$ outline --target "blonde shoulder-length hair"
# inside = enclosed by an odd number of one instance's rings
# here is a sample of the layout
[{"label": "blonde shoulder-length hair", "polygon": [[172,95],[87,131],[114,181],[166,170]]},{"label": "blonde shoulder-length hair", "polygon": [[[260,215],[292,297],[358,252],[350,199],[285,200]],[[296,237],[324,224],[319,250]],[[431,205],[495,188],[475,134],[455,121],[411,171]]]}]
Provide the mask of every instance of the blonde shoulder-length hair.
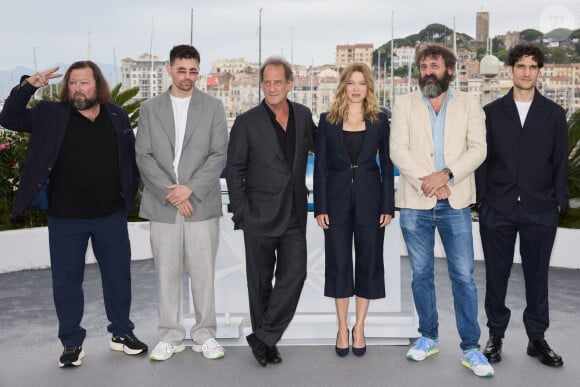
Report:
[{"label": "blonde shoulder-length hair", "polygon": [[375,85],[370,70],[366,64],[362,63],[354,63],[345,68],[341,73],[338,87],[337,87],[335,99],[330,108],[327,117],[327,121],[333,124],[337,124],[348,116],[348,101],[346,93],[346,86],[353,72],[361,72],[367,85],[367,95],[363,102],[363,111],[364,117],[374,123],[379,122],[379,114],[380,110],[378,104],[375,94]]}]

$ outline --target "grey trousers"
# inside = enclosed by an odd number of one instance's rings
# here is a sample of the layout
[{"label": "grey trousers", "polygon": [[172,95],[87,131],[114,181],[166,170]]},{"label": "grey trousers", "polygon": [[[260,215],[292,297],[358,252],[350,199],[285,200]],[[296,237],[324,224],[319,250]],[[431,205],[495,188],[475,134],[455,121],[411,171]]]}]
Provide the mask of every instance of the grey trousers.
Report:
[{"label": "grey trousers", "polygon": [[184,264],[190,279],[196,322],[190,331],[193,342],[200,345],[210,338],[214,338],[216,333],[216,322],[214,289],[215,263],[219,241],[219,218],[193,222],[185,222],[183,216],[178,213],[175,224],[150,221],[150,237],[152,250],[157,272],[159,305],[159,340],[174,345],[181,344],[185,336],[185,329],[179,322],[181,303],[182,273]]}]

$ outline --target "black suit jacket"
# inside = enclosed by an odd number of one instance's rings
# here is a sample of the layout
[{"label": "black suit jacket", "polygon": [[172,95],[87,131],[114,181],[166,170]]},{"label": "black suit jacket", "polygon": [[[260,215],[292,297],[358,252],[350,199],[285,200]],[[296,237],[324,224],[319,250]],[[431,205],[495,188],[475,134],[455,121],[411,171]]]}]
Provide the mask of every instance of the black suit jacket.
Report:
[{"label": "black suit jacket", "polygon": [[295,118],[296,140],[293,166],[288,165],[267,112],[261,104],[237,117],[231,130],[227,156],[226,178],[235,227],[251,233],[267,236],[280,236],[287,229],[293,204],[293,194],[296,199],[297,212],[302,229],[306,230],[307,196],[308,192],[305,181],[305,176],[308,153],[312,148],[315,128],[310,110],[301,104],[292,103]]},{"label": "black suit jacket", "polygon": [[[37,89],[26,82],[12,89],[10,96],[6,99],[4,107],[0,115],[0,123],[4,128],[20,132],[31,132],[25,163],[23,167],[12,215],[16,216],[29,206],[49,177],[52,168],[57,160],[71,111],[71,105],[67,102],[57,102],[41,101],[34,107],[30,109],[26,107],[29,100]],[[122,191],[120,195],[124,198],[126,209],[131,212],[135,204],[135,198],[139,183],[139,175],[136,164],[134,146],[134,134],[126,111],[118,106],[110,103],[101,106],[108,114],[117,133],[119,170]]]},{"label": "black suit jacket", "polygon": [[564,110],[560,106],[544,97],[536,89],[535,94],[523,127],[522,127],[511,89],[511,91],[503,97],[485,106],[488,151],[486,160],[476,172],[478,202],[487,204],[500,213],[507,214],[515,208],[519,196],[523,210],[533,213],[543,212],[560,206],[562,211],[566,209],[568,201],[567,177],[568,173],[568,151],[567,138],[568,130]]},{"label": "black suit jacket", "polygon": [[[328,214],[331,225],[348,221],[352,199],[356,202],[354,215],[360,224],[378,224],[380,214],[394,214],[394,184],[393,165],[389,156],[389,140],[390,128],[387,116],[381,112],[379,116],[379,122],[375,123],[366,120],[366,130],[364,142],[354,170],[351,167],[351,160],[344,145],[342,131],[342,122],[336,125],[327,122],[327,113],[323,113],[320,118],[317,134],[315,150],[314,185],[314,197],[315,215]],[[379,155],[380,169],[375,160]]]}]

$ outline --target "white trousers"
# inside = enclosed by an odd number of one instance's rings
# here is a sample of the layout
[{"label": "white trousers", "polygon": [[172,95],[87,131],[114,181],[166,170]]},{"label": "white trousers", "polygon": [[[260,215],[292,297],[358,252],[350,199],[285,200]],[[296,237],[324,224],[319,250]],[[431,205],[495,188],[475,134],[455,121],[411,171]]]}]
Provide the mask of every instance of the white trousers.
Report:
[{"label": "white trousers", "polygon": [[150,238],[152,250],[157,272],[159,307],[159,340],[174,345],[181,344],[185,336],[185,329],[179,322],[181,303],[182,272],[184,263],[190,279],[196,322],[190,331],[193,342],[200,345],[210,338],[214,338],[216,333],[216,322],[214,289],[215,263],[219,241],[219,218],[193,222],[185,222],[183,216],[178,213],[175,224],[150,221]]}]

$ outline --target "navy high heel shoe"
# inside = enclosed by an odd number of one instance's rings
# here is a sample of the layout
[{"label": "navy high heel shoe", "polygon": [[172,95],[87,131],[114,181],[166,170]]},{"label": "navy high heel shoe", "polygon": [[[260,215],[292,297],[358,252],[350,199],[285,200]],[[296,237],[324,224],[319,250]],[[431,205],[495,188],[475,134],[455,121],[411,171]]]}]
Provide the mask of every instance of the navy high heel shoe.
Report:
[{"label": "navy high heel shoe", "polygon": [[[345,348],[340,348],[336,345],[335,344],[335,349],[336,353],[339,357],[343,357],[347,356],[349,352],[349,348],[348,346]],[[339,335],[337,331],[337,341]],[[350,332],[348,332],[348,337],[350,337]]]},{"label": "navy high heel shoe", "polygon": [[355,347],[354,344],[355,341],[354,336],[354,328],[353,326],[352,335],[352,342],[353,340],[352,350],[353,354],[359,357],[365,355],[366,351],[366,337],[365,340],[365,346],[363,347]]}]

